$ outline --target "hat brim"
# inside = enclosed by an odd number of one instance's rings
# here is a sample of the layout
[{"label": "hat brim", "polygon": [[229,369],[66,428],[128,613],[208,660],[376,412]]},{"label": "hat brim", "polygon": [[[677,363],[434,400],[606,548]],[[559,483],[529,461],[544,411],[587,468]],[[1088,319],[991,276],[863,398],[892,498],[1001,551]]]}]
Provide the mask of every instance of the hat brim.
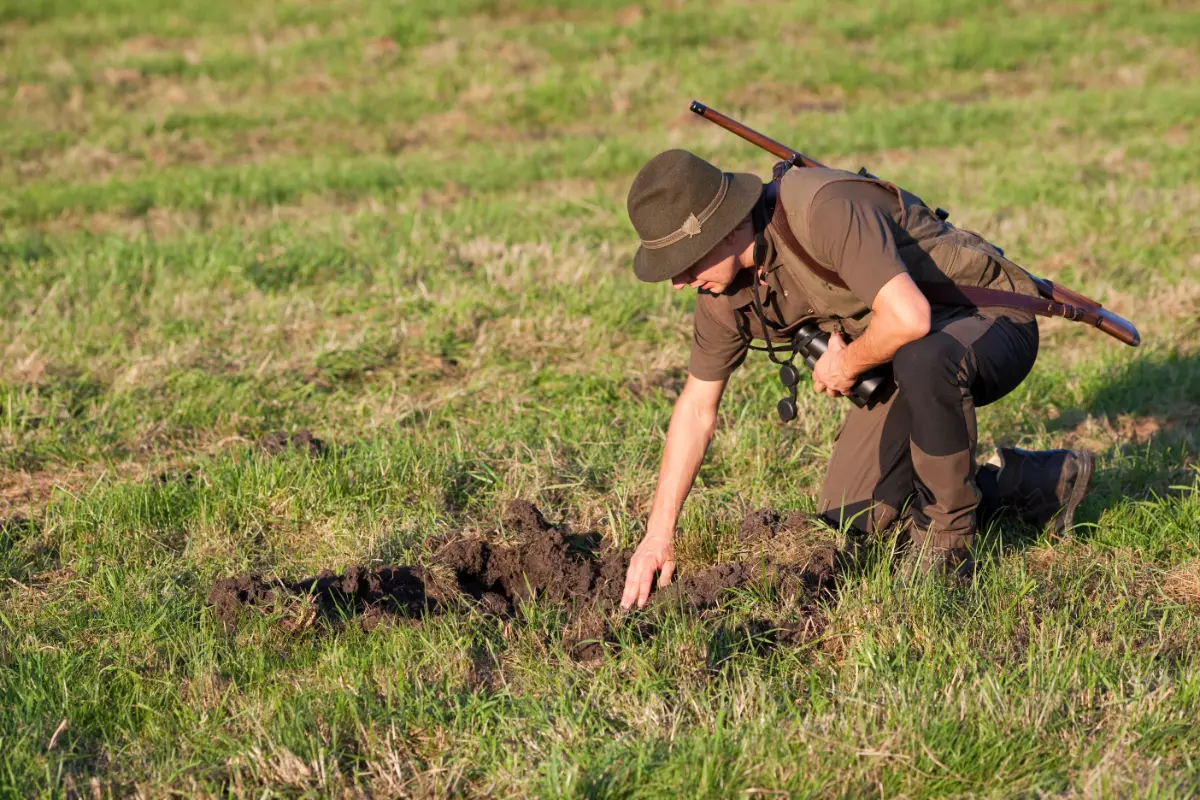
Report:
[{"label": "hat brim", "polygon": [[676,276],[692,266],[710,251],[745,219],[761,196],[764,184],[758,176],[746,173],[732,173],[732,179],[726,197],[713,215],[703,223],[701,232],[661,249],[649,250],[643,246],[639,247],[634,258],[634,271],[637,278],[645,282],[660,282]]}]

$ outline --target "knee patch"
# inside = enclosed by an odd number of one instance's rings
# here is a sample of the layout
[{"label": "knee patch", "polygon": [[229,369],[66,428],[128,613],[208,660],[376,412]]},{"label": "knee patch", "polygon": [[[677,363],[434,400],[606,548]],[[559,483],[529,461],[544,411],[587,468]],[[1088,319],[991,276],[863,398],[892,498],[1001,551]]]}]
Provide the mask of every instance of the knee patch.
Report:
[{"label": "knee patch", "polygon": [[897,381],[902,388],[918,390],[933,383],[957,382],[961,364],[966,348],[951,335],[940,332],[936,332],[901,347],[893,357],[893,370]]}]

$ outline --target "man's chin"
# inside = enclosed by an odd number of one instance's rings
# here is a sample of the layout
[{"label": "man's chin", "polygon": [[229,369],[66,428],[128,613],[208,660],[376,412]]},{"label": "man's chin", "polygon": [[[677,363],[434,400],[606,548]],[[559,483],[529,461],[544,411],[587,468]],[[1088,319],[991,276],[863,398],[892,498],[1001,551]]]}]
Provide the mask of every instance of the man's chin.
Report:
[{"label": "man's chin", "polygon": [[728,284],[723,285],[719,284],[711,288],[698,289],[698,293],[716,296],[723,295],[728,287]]}]

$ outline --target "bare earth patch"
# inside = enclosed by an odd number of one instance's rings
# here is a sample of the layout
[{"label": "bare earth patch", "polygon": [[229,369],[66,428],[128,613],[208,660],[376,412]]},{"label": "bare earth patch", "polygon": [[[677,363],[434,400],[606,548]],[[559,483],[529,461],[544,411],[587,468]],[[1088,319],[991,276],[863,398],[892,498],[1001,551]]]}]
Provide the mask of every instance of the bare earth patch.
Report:
[{"label": "bare earth patch", "polygon": [[1117,446],[1139,446],[1160,438],[1168,438],[1182,441],[1192,446],[1197,445],[1196,426],[1200,413],[1194,409],[1181,409],[1180,415],[1133,415],[1123,414],[1112,417],[1106,415],[1094,416],[1088,415],[1065,432],[1063,439],[1065,446],[1097,450],[1102,450]]},{"label": "bare earth patch", "polygon": [[313,436],[309,429],[301,429],[293,433],[280,431],[267,434],[260,438],[256,443],[257,448],[267,455],[279,455],[288,450],[294,450],[305,452],[312,457],[316,458],[324,455],[328,449],[324,441]]},{"label": "bare earth patch", "polygon": [[[535,506],[523,501],[510,501],[498,530],[486,538],[453,535],[432,544],[432,564],[371,567],[352,565],[339,574],[326,569],[313,577],[291,582],[254,572],[216,580],[208,597],[215,616],[230,628],[250,609],[278,615],[278,624],[286,630],[304,630],[320,620],[336,624],[352,619],[370,630],[386,618],[412,619],[473,608],[482,613],[509,619],[523,605],[535,600],[567,606],[570,613],[561,637],[574,658],[587,661],[600,657],[615,641],[615,632],[621,625],[619,606],[631,552],[617,549],[599,534],[567,534],[561,527],[550,525]],[[730,590],[751,589],[773,593],[778,600],[796,604],[801,619],[780,627],[761,620],[755,625],[772,643],[804,644],[825,629],[824,615],[815,603],[834,589],[837,555],[824,532],[795,515],[784,518],[766,509],[752,514],[742,526],[743,560],[717,564],[680,575],[676,581],[652,594],[652,611],[672,606],[693,614],[714,608]]]},{"label": "bare earth patch", "polygon": [[81,490],[97,476],[78,471],[0,471],[0,519],[19,513],[32,518],[39,517],[58,490],[71,493]]}]

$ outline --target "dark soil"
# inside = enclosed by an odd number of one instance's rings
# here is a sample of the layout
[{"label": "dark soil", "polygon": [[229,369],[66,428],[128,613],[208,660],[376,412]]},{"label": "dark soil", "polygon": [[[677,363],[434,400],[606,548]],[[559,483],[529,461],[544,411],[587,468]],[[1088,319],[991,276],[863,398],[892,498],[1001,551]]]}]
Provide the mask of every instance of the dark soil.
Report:
[{"label": "dark soil", "polygon": [[181,471],[174,469],[170,469],[156,474],[153,480],[161,485],[180,484],[187,486],[193,485],[199,479],[199,473],[191,471]]},{"label": "dark soil", "polygon": [[600,605],[612,604],[619,600],[630,554],[612,549],[606,540],[584,535],[570,535],[549,524],[537,508],[525,501],[511,501],[505,511],[501,524],[512,541],[494,545],[478,539],[452,539],[434,547],[434,563],[452,570],[462,591],[475,598],[497,605],[499,599],[516,604],[538,597],[555,602],[591,600]]},{"label": "dark soil", "polygon": [[418,617],[438,607],[439,597],[425,569],[418,567],[402,566],[371,569],[351,565],[341,576],[327,570],[313,577],[292,583],[265,577],[255,572],[218,580],[213,585],[208,599],[218,619],[228,626],[233,625],[246,607],[256,607],[269,612],[280,612],[296,627],[317,617],[334,620],[347,617],[361,617],[370,628],[383,616]]},{"label": "dark soil", "polygon": [[[613,626],[620,620],[619,603],[631,552],[616,550],[601,536],[572,534],[547,522],[536,506],[524,501],[510,501],[495,535],[486,539],[453,535],[432,543],[432,566],[349,567],[340,575],[327,571],[292,584],[254,572],[216,581],[208,598],[216,617],[229,627],[250,607],[281,615],[282,624],[296,628],[320,618],[336,623],[355,618],[370,628],[386,617],[417,618],[471,605],[485,614],[507,617],[519,606],[535,598],[569,607],[570,613],[562,641],[574,658],[587,661],[600,657],[613,642]],[[758,511],[746,518],[739,536],[746,553],[744,559],[680,574],[672,584],[652,593],[652,607],[678,606],[690,613],[712,608],[733,588],[770,592],[779,600],[799,600],[801,622],[778,625],[756,621],[749,639],[774,645],[807,642],[823,628],[814,600],[834,587],[837,559],[827,531],[801,515],[782,517],[770,511]]]},{"label": "dark soil", "polygon": [[261,451],[269,455],[279,455],[289,449],[293,449],[308,453],[313,458],[324,456],[328,448],[324,441],[313,436],[309,430],[301,429],[291,434],[283,431],[278,431],[264,435],[257,440],[256,445]]}]

